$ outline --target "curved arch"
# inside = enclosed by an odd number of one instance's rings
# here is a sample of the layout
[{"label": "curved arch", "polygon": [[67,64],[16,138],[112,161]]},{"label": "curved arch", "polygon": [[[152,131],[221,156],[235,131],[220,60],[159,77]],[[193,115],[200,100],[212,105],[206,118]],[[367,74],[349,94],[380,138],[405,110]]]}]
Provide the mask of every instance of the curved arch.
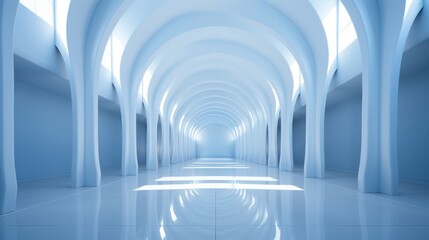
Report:
[{"label": "curved arch", "polygon": [[[199,12],[213,12],[214,15],[204,14],[205,21],[197,22],[205,26],[210,25],[210,19],[218,25],[221,20],[212,16],[224,16],[234,20],[227,24],[236,23],[242,28],[255,31],[259,33],[264,32],[268,33],[267,41],[278,48],[279,52],[284,53],[285,49],[290,49],[298,62],[302,66],[305,81],[309,81],[306,85],[310,86],[313,78],[308,76],[314,75],[316,67],[323,68],[324,64],[323,58],[327,55],[324,47],[316,47],[321,45],[326,46],[325,42],[319,39],[315,45],[314,39],[308,37],[316,35],[324,36],[323,28],[319,17],[313,6],[308,2],[297,3],[293,8],[303,7],[308,14],[304,23],[302,17],[284,8],[284,5],[273,2],[268,3],[256,2],[252,5],[265,9],[262,14],[255,15],[249,8],[237,8],[236,4],[229,5],[227,1],[215,4],[195,4],[191,6],[184,6],[187,4],[179,4],[173,1],[163,1],[158,4],[149,4],[155,11],[151,13],[147,12],[146,17],[141,17],[142,21],[129,28],[135,30],[130,32],[124,55],[127,55],[127,49],[135,49],[132,44],[135,38],[136,44],[146,44],[138,34],[146,35],[151,37],[155,36],[154,32],[167,27],[173,18],[175,23],[179,22],[175,17],[183,15],[195,18],[192,14]],[[126,16],[125,9],[135,3],[131,1],[122,2],[118,1],[108,4],[97,3],[93,2],[87,3],[83,12],[92,12],[93,16],[85,34],[86,47],[91,64],[88,69],[97,68],[101,54],[100,46],[104,46],[108,36],[112,31],[113,26],[117,23],[120,16]],[[138,50],[135,57],[124,56],[124,60],[133,62],[137,65],[132,65],[131,71],[124,71],[125,76],[141,66],[136,60],[137,56],[143,57]],[[176,7],[174,13],[162,15],[154,13],[172,8]],[[156,18],[158,23],[148,27],[144,22]],[[236,13],[232,14],[225,10],[225,6],[234,8]],[[97,152],[96,139],[94,145],[89,154]],[[95,87],[85,87],[87,92],[94,92]],[[84,18],[76,22],[76,26],[88,20]],[[279,19],[284,23],[281,28],[276,23]],[[294,32],[293,39],[288,38],[290,32]],[[276,17],[265,18],[266,13]],[[93,116],[89,116],[87,122],[91,123]],[[145,31],[138,31],[141,27],[146,27]],[[183,31],[183,27],[177,28],[178,32]],[[94,104],[87,104],[89,108],[93,108]],[[95,169],[97,169],[97,161],[95,161]],[[92,133],[88,133],[90,140]],[[96,73],[92,76],[97,78]],[[128,79],[126,76],[121,79]],[[307,23],[312,23],[311,27]],[[300,29],[305,29],[302,33]],[[92,29],[96,31],[87,30]]]},{"label": "curved arch", "polygon": [[[282,45],[280,42],[290,40],[291,31],[295,33],[293,34],[297,40],[294,40],[299,44],[289,44],[288,47],[289,48],[295,49],[299,46],[301,46],[306,43],[305,37],[297,37],[302,36],[297,28],[291,25],[289,21],[285,20],[284,24],[285,24],[281,31],[284,36],[282,40],[278,41],[280,44],[274,43],[275,38],[269,38],[273,34],[272,30],[271,32],[259,33],[260,36],[268,36],[270,43],[275,45],[279,47]],[[139,47],[135,46],[138,43],[142,45],[146,45],[146,41],[142,41],[137,37],[132,37],[127,46],[130,45],[130,46],[126,48],[132,49],[136,49],[135,48],[139,49]],[[135,60],[137,57],[128,57],[128,55],[132,56],[132,55],[136,56],[140,55],[135,51],[129,54],[126,51],[124,54],[126,59],[130,59],[130,62],[140,62]],[[305,50],[297,51],[295,50],[294,56],[300,56],[305,53],[306,58],[311,58],[312,54]],[[249,24],[249,23],[244,23],[239,26],[249,31],[249,27],[244,27]],[[148,34],[146,33],[154,30],[146,30],[146,31],[136,31],[137,33],[144,34]],[[124,66],[132,66],[128,63],[122,62]],[[128,75],[123,75],[122,79],[128,79]],[[219,17],[216,18],[211,21],[219,21]],[[287,48],[279,49],[280,53]],[[302,62],[300,57],[298,57],[298,62]],[[239,21],[240,19],[235,18],[234,21]],[[256,26],[254,26],[250,29],[256,29]],[[179,30],[183,29],[183,27],[178,27]],[[265,31],[268,31],[266,25],[265,27]],[[124,70],[125,73],[130,71]],[[162,29],[166,29],[165,25]],[[141,66],[141,64],[137,64],[137,66]],[[302,64],[308,66],[310,64]],[[192,21],[195,22],[202,22],[200,21]],[[255,25],[257,23],[251,22]],[[226,18],[223,15],[222,18]],[[202,24],[196,24],[199,26]],[[193,28],[191,26],[187,28]],[[161,40],[156,42],[162,42]],[[307,72],[306,75],[306,79],[307,79]],[[178,19],[173,19],[176,20]]]}]

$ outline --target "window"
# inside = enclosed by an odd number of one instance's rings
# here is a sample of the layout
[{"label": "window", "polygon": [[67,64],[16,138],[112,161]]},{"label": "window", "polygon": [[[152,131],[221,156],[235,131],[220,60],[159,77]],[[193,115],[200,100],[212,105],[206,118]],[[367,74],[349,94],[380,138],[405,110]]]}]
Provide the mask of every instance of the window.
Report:
[{"label": "window", "polygon": [[52,26],[54,25],[54,7],[53,0],[20,0],[20,3],[38,16],[46,22]]},{"label": "window", "polygon": [[328,69],[330,69],[334,64],[336,68],[337,48],[337,33],[338,35],[337,26],[337,18],[338,20],[337,11],[337,6],[335,5],[328,14],[324,17],[323,22],[323,26],[326,34],[328,46],[329,56],[329,62]]},{"label": "window", "polygon": [[122,56],[124,51],[124,47],[122,43],[119,38],[114,35],[112,35],[111,40],[111,57],[112,69],[113,81],[117,81],[115,82],[120,86],[121,86],[120,77],[120,68]]},{"label": "window", "polygon": [[338,52],[341,52],[351,44],[357,39],[357,35],[352,21],[347,11],[341,1],[339,3],[339,7],[338,28]]},{"label": "window", "polygon": [[106,47],[103,55],[102,62],[102,66],[106,68],[107,70],[111,71],[112,69],[112,44],[111,37],[110,37],[106,45]]},{"label": "window", "polygon": [[55,6],[55,24],[56,38],[56,42],[57,46],[62,46],[66,49],[63,49],[68,52],[67,37],[67,22],[68,12],[70,5],[70,1],[72,0],[58,0],[60,1],[55,1],[54,8]]}]

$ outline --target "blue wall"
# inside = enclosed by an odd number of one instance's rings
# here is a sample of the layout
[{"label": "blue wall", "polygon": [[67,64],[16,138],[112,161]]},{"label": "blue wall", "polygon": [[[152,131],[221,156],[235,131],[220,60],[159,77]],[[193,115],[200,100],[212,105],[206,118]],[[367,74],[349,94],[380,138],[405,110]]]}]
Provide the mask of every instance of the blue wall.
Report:
[{"label": "blue wall", "polygon": [[101,168],[110,168],[114,167],[121,168],[122,150],[122,132],[121,117],[120,112],[114,111],[109,111],[99,108],[99,152],[100,164]]},{"label": "blue wall", "polygon": [[325,159],[326,167],[335,168],[347,171],[357,172],[359,167],[361,144],[361,130],[362,94],[351,96],[351,97],[341,102],[328,107],[325,113]]},{"label": "blue wall", "polygon": [[[73,129],[72,122],[72,109],[70,97],[61,96],[27,84],[16,80],[15,85],[15,156],[17,175],[19,181],[42,178],[53,176],[70,175],[71,170]],[[102,168],[120,167],[121,163],[121,120],[119,111],[110,111],[103,109],[99,109],[99,138],[100,164]],[[144,148],[139,147],[139,158],[144,152]],[[144,139],[139,139],[139,145],[144,145]],[[141,130],[143,124],[139,124]]]},{"label": "blue wall", "polygon": [[48,176],[69,175],[71,171],[72,147],[72,109],[70,99],[60,96],[20,82],[16,80],[15,85],[15,157],[17,176],[18,180],[25,180],[38,178],[42,178]]},{"label": "blue wall", "polygon": [[213,124],[203,129],[199,134],[197,138],[197,157],[234,157],[235,147],[235,143],[233,139],[230,132],[223,125]]},{"label": "blue wall", "polygon": [[[415,181],[429,184],[429,109],[427,105],[429,102],[429,69],[427,70],[421,70],[405,77],[401,78],[399,86],[398,113],[398,159],[399,175],[400,179]],[[325,158],[327,167],[348,171],[357,172],[359,167],[360,155],[361,127],[361,104],[362,98],[360,94],[351,96],[340,102],[327,107],[326,111],[325,128]],[[294,120],[293,130],[294,148],[294,159],[297,164],[302,164],[304,158],[305,142],[305,116]],[[339,89],[333,91],[341,91],[341,86]]]},{"label": "blue wall", "polygon": [[[305,151],[305,132],[306,134],[305,125],[305,115],[297,118],[294,118],[293,125],[293,150],[294,164],[299,167],[304,165]],[[299,111],[305,111],[305,106],[304,109],[300,109]]]},{"label": "blue wall", "polygon": [[417,181],[422,181],[429,183],[429,98],[429,69],[416,72],[406,77],[401,78],[399,86],[398,113],[398,152],[399,176],[405,179]]},{"label": "blue wall", "polygon": [[143,168],[145,167],[146,159],[146,120],[141,117],[140,116],[137,120],[137,151],[139,168]]}]

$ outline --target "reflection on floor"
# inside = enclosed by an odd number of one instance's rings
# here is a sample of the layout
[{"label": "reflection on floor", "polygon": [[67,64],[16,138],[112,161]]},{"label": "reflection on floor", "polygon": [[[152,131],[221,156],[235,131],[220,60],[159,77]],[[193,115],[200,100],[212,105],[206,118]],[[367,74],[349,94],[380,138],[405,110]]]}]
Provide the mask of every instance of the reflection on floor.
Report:
[{"label": "reflection on floor", "polygon": [[292,173],[279,172],[278,169],[229,159],[198,159],[194,161],[178,164],[152,171],[141,170],[138,177],[120,177],[118,171],[104,172],[102,186],[98,188],[86,188],[76,189],[68,188],[67,177],[20,183],[17,212],[0,216],[0,239],[205,239],[351,239],[429,239],[429,186],[420,186],[413,184],[402,185],[401,196],[388,196],[377,194],[363,194],[356,191],[356,177],[351,174],[332,171],[327,172],[327,179],[304,179],[300,171]]}]

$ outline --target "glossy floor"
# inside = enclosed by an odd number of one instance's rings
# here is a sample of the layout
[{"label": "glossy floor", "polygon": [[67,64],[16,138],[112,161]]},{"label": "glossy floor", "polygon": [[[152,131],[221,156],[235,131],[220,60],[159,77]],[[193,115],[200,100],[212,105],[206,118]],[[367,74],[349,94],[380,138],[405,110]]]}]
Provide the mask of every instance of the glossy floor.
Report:
[{"label": "glossy floor", "polygon": [[120,177],[118,170],[104,171],[102,187],[74,189],[67,187],[68,181],[66,177],[21,183],[19,192],[16,212],[0,216],[0,239],[205,239],[328,239],[429,239],[429,186],[403,185],[401,189],[401,195],[392,197],[378,194],[363,194],[356,191],[356,177],[351,174],[329,171],[326,179],[304,179],[300,170],[293,173],[279,172],[278,169],[229,159],[197,159],[197,160],[161,168],[157,171],[141,171],[138,177]]}]

